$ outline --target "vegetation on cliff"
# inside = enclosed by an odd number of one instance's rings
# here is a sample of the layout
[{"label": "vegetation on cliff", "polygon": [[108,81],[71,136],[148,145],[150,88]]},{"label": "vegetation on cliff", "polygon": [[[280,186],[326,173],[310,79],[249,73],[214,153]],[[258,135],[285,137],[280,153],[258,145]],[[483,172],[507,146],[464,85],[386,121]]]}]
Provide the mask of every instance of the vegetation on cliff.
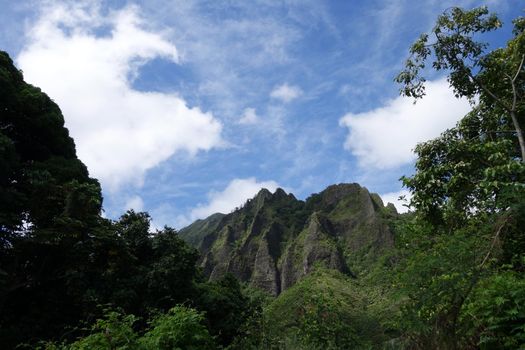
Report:
[{"label": "vegetation on cliff", "polygon": [[273,295],[277,295],[293,285],[304,276],[311,272],[317,263],[349,275],[353,275],[352,268],[359,269],[365,257],[371,262],[385,250],[393,247],[393,238],[389,223],[398,216],[394,208],[384,206],[380,198],[357,184],[340,184],[331,186],[318,194],[314,194],[305,201],[301,201],[279,189],[273,194],[264,189],[242,207],[230,214],[220,217],[214,215],[205,220],[200,220],[179,232],[181,237],[198,248],[201,254],[201,265],[205,274],[213,280],[229,273],[256,288],[262,289]]}]

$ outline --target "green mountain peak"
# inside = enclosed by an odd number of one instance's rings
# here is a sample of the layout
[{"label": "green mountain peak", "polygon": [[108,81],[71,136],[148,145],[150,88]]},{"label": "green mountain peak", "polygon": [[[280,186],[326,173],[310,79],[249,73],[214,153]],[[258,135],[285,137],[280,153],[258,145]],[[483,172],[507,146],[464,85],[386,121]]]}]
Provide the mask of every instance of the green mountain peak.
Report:
[{"label": "green mountain peak", "polygon": [[337,270],[348,275],[353,275],[349,263],[355,255],[376,256],[382,249],[393,246],[393,237],[387,223],[387,211],[378,195],[369,193],[367,189],[355,183],[333,185],[318,194],[314,194],[305,201],[297,200],[295,196],[279,188],[272,194],[268,189],[262,189],[242,207],[227,215],[215,214],[203,220],[199,220],[180,231],[180,236],[189,243],[198,248],[201,254],[201,265],[206,275],[212,280],[219,279],[227,273],[231,273],[241,280],[276,295],[288,288],[307,275],[318,265]]}]

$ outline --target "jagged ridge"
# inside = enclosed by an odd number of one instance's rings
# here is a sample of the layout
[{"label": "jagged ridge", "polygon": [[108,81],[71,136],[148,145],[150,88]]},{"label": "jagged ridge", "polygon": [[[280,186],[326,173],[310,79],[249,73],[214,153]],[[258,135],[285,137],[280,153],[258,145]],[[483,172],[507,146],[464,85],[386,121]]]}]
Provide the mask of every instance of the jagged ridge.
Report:
[{"label": "jagged ridge", "polygon": [[247,201],[244,206],[227,215],[215,214],[206,219],[197,221],[179,232],[180,236],[188,242],[198,248],[202,255],[201,262],[204,272],[211,280],[218,279],[228,272],[256,287],[261,288],[275,295],[292,286],[300,279],[312,271],[317,264],[352,275],[351,268],[347,262],[352,255],[375,256],[383,249],[392,246],[393,242],[392,234],[387,224],[387,218],[398,215],[392,205],[385,207],[380,197],[376,194],[370,194],[367,189],[356,184],[341,184],[330,186],[320,193],[312,195],[305,201],[298,200],[291,194],[287,194],[283,189],[277,189],[274,194],[264,188],[253,198]]}]

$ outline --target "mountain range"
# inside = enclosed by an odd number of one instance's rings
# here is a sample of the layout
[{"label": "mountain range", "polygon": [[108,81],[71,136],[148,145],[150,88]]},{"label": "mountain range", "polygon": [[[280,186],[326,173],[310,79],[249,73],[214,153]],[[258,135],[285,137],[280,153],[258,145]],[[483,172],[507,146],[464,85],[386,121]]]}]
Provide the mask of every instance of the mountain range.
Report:
[{"label": "mountain range", "polygon": [[278,295],[314,270],[318,266],[337,270],[349,276],[355,276],[358,263],[378,257],[383,250],[393,246],[394,238],[389,225],[398,215],[394,205],[389,203],[385,206],[379,195],[370,192],[364,187],[355,183],[333,185],[303,201],[279,188],[273,193],[263,188],[256,196],[229,214],[216,213],[205,219],[197,221],[179,231],[180,237],[201,252],[200,264],[206,276],[211,280],[217,280],[229,273],[254,287],[262,289],[273,295]]}]

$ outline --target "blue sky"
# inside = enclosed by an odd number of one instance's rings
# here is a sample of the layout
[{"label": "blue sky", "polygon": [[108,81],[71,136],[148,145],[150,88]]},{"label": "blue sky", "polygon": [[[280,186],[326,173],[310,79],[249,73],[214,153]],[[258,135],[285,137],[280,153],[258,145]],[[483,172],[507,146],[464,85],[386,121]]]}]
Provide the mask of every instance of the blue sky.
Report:
[{"label": "blue sky", "polygon": [[499,14],[505,25],[500,31],[486,36],[492,47],[502,46],[510,36],[510,20],[522,14],[523,3],[517,0],[499,1],[396,0],[382,1],[172,1],[164,0],[134,1],[0,1],[0,48],[10,54],[29,82],[40,87],[61,106],[68,127],[76,142],[78,155],[87,164],[91,174],[100,179],[103,187],[105,216],[116,218],[129,208],[149,211],[157,228],[167,224],[178,228],[217,211],[227,212],[240,205],[262,187],[274,190],[278,185],[302,199],[334,183],[357,182],[382,195],[386,201],[394,201],[403,191],[398,178],[412,172],[414,157],[411,151],[416,143],[437,136],[469,110],[468,102],[454,99],[443,76],[429,71],[428,97],[415,105],[408,99],[399,97],[393,78],[402,67],[410,45],[421,33],[430,30],[438,14],[451,6],[473,7],[483,5]]}]

